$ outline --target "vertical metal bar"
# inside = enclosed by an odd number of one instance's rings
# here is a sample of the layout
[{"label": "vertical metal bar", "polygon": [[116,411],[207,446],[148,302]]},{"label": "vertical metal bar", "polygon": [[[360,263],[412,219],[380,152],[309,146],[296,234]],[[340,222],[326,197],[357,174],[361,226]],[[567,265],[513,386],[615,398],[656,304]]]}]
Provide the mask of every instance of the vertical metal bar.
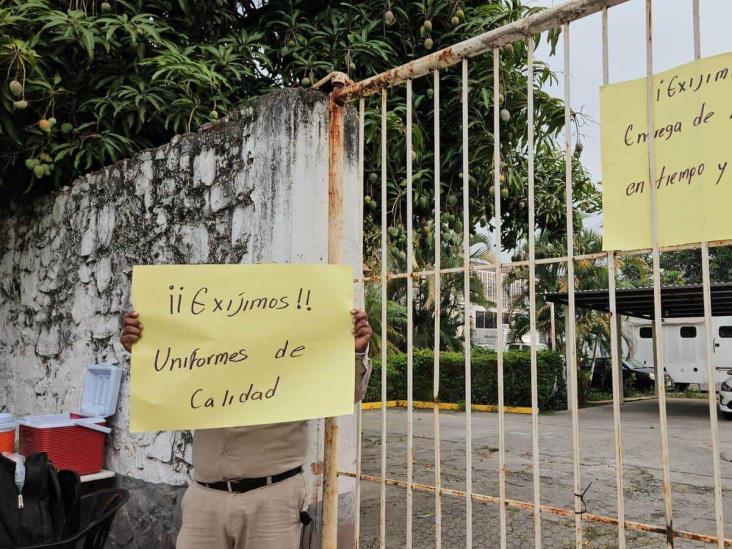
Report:
[{"label": "vertical metal bar", "polygon": [[701,249],[702,253],[702,266],[706,343],[706,360],[709,410],[712,445],[712,453],[715,500],[715,515],[717,544],[720,549],[724,547],[724,521],[722,497],[722,488],[720,474],[720,454],[716,394],[716,381],[715,377],[713,329],[710,284],[709,253],[708,243],[704,242]]},{"label": "vertical metal bar", "polygon": [[569,24],[564,24],[562,32],[564,43],[564,96],[565,118],[564,130],[565,136],[565,161],[567,257],[567,283],[568,297],[566,343],[567,353],[568,378],[570,386],[570,393],[569,397],[571,413],[573,450],[573,482],[575,509],[575,534],[577,547],[582,547],[583,543],[581,487],[580,480],[580,448],[579,429],[576,339],[574,247],[572,163],[571,143],[572,139],[571,123],[570,64],[570,29]]},{"label": "vertical metal bar", "polygon": [[441,295],[441,209],[440,154],[440,72],[436,69],[433,73],[434,129],[434,199],[435,219],[434,242],[434,333],[433,392],[434,463],[435,495],[435,549],[441,549],[441,539],[442,518],[441,507],[441,447],[439,409],[440,369]]},{"label": "vertical metal bar", "polygon": [[[617,498],[618,528],[618,549],[624,549],[626,545],[625,525],[622,435],[620,415],[620,404],[622,397],[623,376],[621,366],[622,356],[620,342],[619,322],[616,304],[616,269],[614,252],[609,252],[607,256],[609,291],[610,326],[612,381],[613,415],[615,447],[616,490]],[[608,11],[607,7],[602,10],[602,49],[603,71],[603,85],[609,85],[609,49],[608,26]]]},{"label": "vertical metal bar", "polygon": [[[622,315],[615,315],[616,332],[618,335],[617,347],[617,351],[618,356],[622,359],[623,353],[622,342],[623,344],[622,335]],[[619,385],[620,395],[620,399],[619,397],[620,404],[624,404],[624,384],[622,381]],[[621,376],[621,380],[623,379]]]},{"label": "vertical metal bar", "polygon": [[663,478],[663,490],[666,524],[667,547],[673,547],[673,512],[669,457],[665,383],[663,363],[662,307],[661,302],[660,259],[658,236],[655,137],[654,88],[653,65],[653,33],[652,0],[646,0],[646,96],[648,143],[648,167],[651,207],[651,225],[653,256],[654,326],[656,357],[656,385],[658,394]]},{"label": "vertical metal bar", "polygon": [[[344,141],[344,118],[345,108],[340,106],[332,98],[329,102],[329,201],[328,263],[343,264],[344,218],[343,167]],[[322,548],[327,549],[337,549],[339,483],[338,482],[338,417],[325,418],[323,500],[322,525]]]},{"label": "vertical metal bar", "polygon": [[470,259],[469,244],[469,177],[468,122],[468,60],[463,58],[462,65],[462,154],[463,186],[463,237],[464,297],[464,324],[463,328],[464,342],[465,382],[465,404],[466,458],[466,545],[467,549],[472,549],[472,433],[471,354],[470,331],[470,278],[469,263]]},{"label": "vertical metal bar", "polygon": [[609,38],[608,9],[606,6],[602,11],[602,43],[603,75],[603,85],[609,85]]},{"label": "vertical metal bar", "polygon": [[406,127],[407,185],[407,205],[406,209],[407,223],[407,263],[406,268],[407,280],[407,357],[408,379],[407,392],[408,408],[407,412],[408,420],[407,447],[407,502],[406,545],[407,549],[411,549],[413,522],[412,518],[413,504],[413,261],[413,199],[412,130],[413,104],[412,79],[406,81]]},{"label": "vertical metal bar", "polygon": [[620,336],[617,319],[618,315],[616,304],[616,277],[615,256],[614,252],[608,252],[608,270],[610,314],[611,355],[612,377],[613,417],[614,428],[617,507],[618,519],[618,549],[624,549],[626,545],[625,528],[624,493],[622,434],[620,415],[621,387],[623,383],[623,377],[619,344]]},{"label": "vertical metal bar", "polygon": [[[705,322],[706,348],[707,388],[712,446],[712,454],[715,498],[715,516],[717,544],[720,549],[724,546],[724,521],[720,464],[720,456],[716,391],[716,372],[714,362],[714,343],[711,299],[709,257],[709,247],[708,242],[701,243],[703,293]],[[694,59],[698,61],[701,57],[701,41],[699,0],[692,0],[693,20]]]},{"label": "vertical metal bar", "polygon": [[541,519],[539,432],[538,379],[537,354],[536,298],[535,250],[535,182],[534,149],[535,131],[534,108],[534,40],[532,35],[527,38],[527,98],[528,120],[527,138],[528,150],[528,207],[529,283],[530,335],[531,354],[530,361],[532,420],[533,487],[534,503],[533,516],[534,526],[534,544],[537,549],[542,548]]},{"label": "vertical metal bar", "polygon": [[551,349],[556,351],[556,322],[555,309],[555,305],[552,301],[550,304],[549,302],[550,318],[550,328],[551,332],[550,337]]},{"label": "vertical metal bar", "polygon": [[388,274],[387,237],[387,134],[387,91],[384,87],[381,94],[381,402],[381,474],[380,497],[380,532],[379,537],[380,549],[385,549],[386,525],[386,452],[387,442],[386,437],[387,415],[387,360],[388,356],[387,315],[387,278]]},{"label": "vertical metal bar", "polygon": [[[365,307],[365,301],[363,276],[363,267],[364,263],[363,250],[364,193],[364,140],[365,118],[365,100],[362,96],[359,101],[359,119],[358,180],[358,232],[359,236],[357,245],[359,251],[357,255],[360,263],[358,272],[361,280],[358,284],[359,300],[359,307]],[[356,424],[355,428],[356,436],[356,474],[354,496],[355,501],[354,548],[359,549],[360,525],[360,507],[362,456],[362,412],[360,402],[355,405]]]},{"label": "vertical metal bar", "polygon": [[572,404],[571,397],[572,392],[571,387],[572,383],[569,362],[569,354],[568,335],[570,328],[569,324],[568,305],[561,307],[565,314],[563,319],[564,323],[565,347],[565,379],[568,385],[567,389],[568,393],[568,402],[567,400],[568,409],[571,413]]},{"label": "vertical metal bar", "polygon": [[497,351],[497,379],[499,446],[499,507],[500,545],[501,549],[506,549],[506,506],[505,435],[504,386],[504,372],[503,355],[504,351],[503,316],[503,301],[504,293],[502,271],[500,256],[502,248],[501,197],[500,118],[500,107],[499,103],[500,89],[500,48],[493,48],[493,94],[494,118],[493,131],[494,153],[494,205],[495,245],[497,258],[496,267],[496,285],[497,295],[496,299],[497,329],[496,347]]},{"label": "vertical metal bar", "polygon": [[[657,355],[656,334],[655,328],[654,326],[652,334],[653,357],[654,371],[654,376],[658,379],[659,371],[659,363],[660,365],[659,359]],[[655,382],[655,390],[654,394],[658,399],[659,384]]]},{"label": "vertical metal bar", "polygon": [[692,9],[693,13],[692,17],[693,25],[694,57],[695,61],[701,58],[701,44],[700,21],[700,4],[699,0],[692,0]]},{"label": "vertical metal bar", "polygon": [[615,298],[615,252],[608,252],[607,257],[608,283],[608,289],[610,304],[610,353],[612,368],[613,396],[613,426],[615,433],[615,486],[618,503],[618,549],[625,549],[625,482],[623,478],[623,447],[622,430],[620,420],[620,402],[622,398],[623,371],[620,366],[622,360],[620,342],[620,337],[617,306]]}]

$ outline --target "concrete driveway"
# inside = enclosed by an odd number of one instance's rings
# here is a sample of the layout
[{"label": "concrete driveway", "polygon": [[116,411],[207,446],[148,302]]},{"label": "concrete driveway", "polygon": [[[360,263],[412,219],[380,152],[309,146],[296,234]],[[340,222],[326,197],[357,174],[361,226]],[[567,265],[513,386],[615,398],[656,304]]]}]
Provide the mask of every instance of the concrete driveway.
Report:
[{"label": "concrete driveway", "polygon": [[[705,534],[715,534],[710,428],[707,400],[669,399],[667,410],[675,528]],[[623,443],[626,519],[662,526],[664,522],[658,405],[656,399],[623,404],[621,414]],[[583,489],[591,482],[585,498],[589,513],[617,516],[612,406],[602,406],[580,410],[581,482]],[[571,415],[567,412],[540,415],[541,502],[573,510],[573,495]],[[531,416],[507,413],[505,422],[507,498],[533,501]],[[473,492],[498,496],[498,414],[472,413]],[[465,413],[441,411],[440,418],[443,486],[463,490],[465,486]],[[414,482],[434,485],[434,444],[432,411],[414,412]],[[407,410],[390,408],[387,412],[387,477],[406,480]],[[719,423],[726,538],[732,536],[732,422],[720,417]],[[379,483],[362,482],[361,547],[378,547],[379,517]],[[465,547],[465,499],[442,496],[443,547]],[[363,473],[380,475],[381,410],[363,413]],[[387,547],[405,546],[406,490],[397,487],[387,487]],[[414,547],[434,547],[435,530],[434,495],[414,493]],[[492,547],[498,546],[499,525],[496,505],[473,502],[473,546]],[[574,519],[542,514],[542,540],[545,547],[574,547]],[[533,547],[533,524],[530,512],[509,509],[507,522],[509,547]],[[588,547],[615,547],[618,541],[615,527],[586,521],[585,534]],[[664,547],[664,538],[659,535],[627,530],[628,546]],[[705,547],[703,543],[677,540],[677,547]]]}]

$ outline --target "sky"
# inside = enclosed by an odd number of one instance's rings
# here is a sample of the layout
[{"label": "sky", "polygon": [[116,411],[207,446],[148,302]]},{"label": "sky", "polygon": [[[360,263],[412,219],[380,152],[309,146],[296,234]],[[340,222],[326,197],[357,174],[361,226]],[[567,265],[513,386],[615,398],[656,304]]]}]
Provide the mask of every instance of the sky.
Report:
[{"label": "sky", "polygon": [[[582,160],[596,182],[602,180],[599,132],[599,89],[602,83],[602,30],[601,14],[594,14],[570,25],[570,72],[572,108],[587,115],[591,121],[581,128],[583,146]],[[645,77],[645,0],[631,0],[625,4],[611,8],[609,12],[609,67],[611,83]],[[654,72],[661,72],[693,60],[692,0],[654,0]],[[732,51],[732,0],[700,0],[700,20],[702,56],[709,56]],[[559,84],[548,91],[563,98],[563,45],[560,37],[556,56],[551,56],[545,41],[537,51],[537,57],[545,61],[558,74]],[[525,4],[548,7],[563,3],[563,0],[527,0]],[[588,221],[587,226],[601,232],[601,215]]]}]

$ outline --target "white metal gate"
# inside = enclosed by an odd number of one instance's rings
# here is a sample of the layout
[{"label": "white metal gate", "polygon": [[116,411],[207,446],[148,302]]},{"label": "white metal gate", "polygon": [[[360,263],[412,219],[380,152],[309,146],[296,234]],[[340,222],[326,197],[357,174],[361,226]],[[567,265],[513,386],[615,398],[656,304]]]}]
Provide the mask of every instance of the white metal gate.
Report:
[{"label": "white metal gate", "polygon": [[[360,179],[362,185],[365,96],[381,93],[381,155],[387,157],[388,89],[404,85],[406,89],[407,272],[382,272],[376,276],[358,279],[357,284],[379,284],[382,292],[381,341],[387,341],[386,286],[389,280],[402,279],[406,281],[407,317],[408,380],[407,481],[389,478],[386,471],[386,368],[382,368],[381,475],[364,475],[361,470],[360,410],[358,416],[357,471],[336,471],[337,423],[333,418],[326,421],[323,547],[336,548],[338,476],[356,478],[356,503],[361,481],[381,483],[380,546],[386,546],[386,485],[399,486],[406,490],[406,546],[411,548],[413,539],[413,496],[415,491],[434,494],[435,544],[439,548],[446,542],[441,539],[442,497],[463,498],[465,502],[466,547],[493,545],[494,540],[473,540],[472,506],[474,501],[498,506],[500,520],[499,546],[507,547],[506,509],[522,510],[533,515],[534,542],[537,549],[542,543],[542,518],[550,515],[573,518],[576,547],[585,546],[585,529],[589,523],[603,523],[617,528],[617,547],[626,547],[626,531],[650,532],[664,535],[668,547],[673,547],[675,538],[723,546],[732,544],[732,540],[725,539],[715,391],[708,391],[714,490],[716,536],[674,529],[665,384],[657,384],[665,524],[648,524],[625,519],[623,445],[620,413],[621,383],[619,370],[617,323],[615,322],[616,253],[575,255],[572,200],[571,131],[565,131],[566,256],[536,260],[534,230],[528,230],[528,260],[478,267],[469,263],[468,71],[471,58],[493,52],[494,98],[499,98],[501,46],[525,40],[528,46],[528,227],[535,228],[535,199],[534,196],[534,36],[552,29],[563,29],[565,129],[571,127],[570,40],[569,25],[574,21],[597,12],[602,12],[603,83],[610,83],[608,62],[608,10],[629,0],[572,0],[352,85],[337,88],[332,94],[331,121],[341,118],[344,104],[358,100],[360,114]],[[536,264],[566,263],[569,303],[566,342],[575,342],[575,261],[606,259],[609,278],[613,390],[614,462],[617,488],[617,516],[586,513],[582,496],[583,483],[580,475],[580,423],[578,414],[577,345],[567,344],[568,404],[571,412],[574,509],[542,504],[537,393]],[[458,273],[464,275],[464,335],[466,348],[470,347],[469,290],[468,278],[472,269],[494,269],[497,286],[497,346],[499,495],[474,493],[471,434],[471,353],[465,353],[465,491],[444,488],[441,479],[440,416],[438,406],[433,407],[434,450],[434,480],[431,485],[413,483],[414,417],[413,417],[413,317],[414,279],[433,276],[438,296],[443,276]],[[463,267],[441,269],[440,230],[435,230],[434,269],[415,272],[412,216],[412,80],[432,76],[434,89],[434,203],[436,224],[439,227],[440,213],[440,71],[457,63],[462,67]],[[504,411],[503,302],[504,268],[529,267],[533,497],[529,502],[506,498],[505,411]],[[709,242],[703,242],[683,249],[701,248],[708,382],[714,383],[711,299],[710,299]],[[495,248],[501,250],[500,101],[493,99]],[[652,253],[656,334],[661,334],[660,253],[682,247],[658,248],[654,184],[651,186],[653,249],[639,250],[628,254]],[[644,0],[646,14],[645,56],[646,56],[648,127],[654,127],[653,90],[653,0]],[[384,161],[381,166],[381,265],[387,265],[387,167]],[[339,193],[338,147],[343,147],[343,136],[339,132],[337,122],[331,131],[331,197]],[[439,307],[435,308],[434,400],[438,402],[439,394]],[[693,58],[700,58],[699,0],[689,0],[693,6]],[[654,138],[648,139],[649,179],[655,181]],[[663,363],[663,344],[660,336],[655,339],[657,359]],[[386,345],[382,345],[382,364],[387,364]],[[356,545],[358,545],[358,518],[356,519]]]}]

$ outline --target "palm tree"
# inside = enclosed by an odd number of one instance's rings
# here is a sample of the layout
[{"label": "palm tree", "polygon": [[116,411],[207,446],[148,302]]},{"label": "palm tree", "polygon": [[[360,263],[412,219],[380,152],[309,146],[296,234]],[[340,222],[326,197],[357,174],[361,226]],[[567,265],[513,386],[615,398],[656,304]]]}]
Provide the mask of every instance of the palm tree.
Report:
[{"label": "palm tree", "polygon": [[[537,330],[546,333],[551,329],[551,308],[544,298],[546,293],[566,292],[568,288],[566,266],[563,262],[545,264],[536,267],[536,302]],[[576,331],[580,353],[591,349],[595,352],[600,351],[609,351],[609,326],[603,314],[596,311],[578,310],[576,314]],[[604,260],[590,259],[582,259],[575,262],[575,273],[574,286],[576,290],[586,290],[607,287],[608,278]],[[590,254],[602,251],[601,238],[595,231],[583,228],[575,234],[575,253],[580,254]],[[566,239],[552,241],[540,234],[536,242],[536,258],[562,256],[566,248]],[[524,280],[523,292],[518,298],[525,308],[529,298],[528,268],[515,269],[510,276],[510,280]],[[515,316],[514,325],[512,332],[514,339],[521,339],[529,330],[529,320],[527,311]],[[555,321],[558,327],[562,327],[564,316],[563,311],[557,310]],[[516,256],[521,261],[529,255],[526,244]],[[562,332],[560,329],[558,341],[560,348],[563,341]]]},{"label": "palm tree", "polygon": [[[406,306],[391,299],[387,299],[387,350],[391,352],[400,351],[406,347],[406,333],[407,315]],[[374,356],[380,356],[382,344],[381,287],[370,283],[365,290],[365,306],[373,332],[370,346]]]},{"label": "palm tree", "polygon": [[[464,322],[463,313],[463,275],[459,274],[444,274],[441,279],[440,305],[441,309],[440,342],[441,350],[463,350],[463,338],[458,334]],[[436,300],[435,276],[425,276],[415,282],[413,321],[414,327],[414,347],[419,348],[431,348],[434,343],[434,311]],[[404,280],[390,280],[387,285],[387,348],[391,351],[403,351],[406,347],[407,313]],[[372,346],[374,353],[381,353],[381,290],[378,284],[370,284],[365,292],[366,307],[373,330]],[[470,261],[486,264],[495,264],[496,258],[490,238],[487,234],[476,234],[471,236],[470,247]],[[474,274],[470,278],[470,303],[489,307],[494,304],[485,297],[481,280]],[[425,244],[415,251],[415,270],[432,268],[431,261],[434,256],[434,247]],[[441,261],[442,270],[462,266],[462,257],[447,254]],[[391,270],[403,270],[405,265],[397,265]]]},{"label": "palm tree", "polygon": [[[596,356],[601,353],[607,356],[610,352],[610,320],[607,314],[599,311],[580,309],[576,311],[576,333],[578,349],[581,357],[593,364]],[[545,333],[549,331],[551,323],[551,308],[543,297],[546,293],[567,292],[566,263],[561,262],[537,266],[536,273],[537,313],[537,330]],[[650,266],[648,260],[642,256],[618,255],[616,259],[616,278],[618,287],[638,287],[650,284]],[[576,290],[602,289],[608,287],[608,272],[606,260],[602,259],[580,259],[575,262],[575,275],[574,286]],[[575,235],[575,253],[580,254],[592,254],[602,251],[600,234],[582,227]],[[552,241],[542,236],[536,240],[536,257],[554,257],[563,255],[566,248],[566,240]],[[529,315],[525,312],[514,317],[513,336],[519,339],[529,332]],[[525,281],[523,294],[520,299],[524,305],[528,302],[528,269],[517,269],[512,274],[513,279]],[[557,347],[562,348],[564,341],[562,326],[564,326],[564,312],[561,307],[556,313],[555,322],[559,329]],[[528,249],[525,245],[517,255],[517,259],[525,259],[528,255]],[[591,372],[587,383],[593,378]]]}]

